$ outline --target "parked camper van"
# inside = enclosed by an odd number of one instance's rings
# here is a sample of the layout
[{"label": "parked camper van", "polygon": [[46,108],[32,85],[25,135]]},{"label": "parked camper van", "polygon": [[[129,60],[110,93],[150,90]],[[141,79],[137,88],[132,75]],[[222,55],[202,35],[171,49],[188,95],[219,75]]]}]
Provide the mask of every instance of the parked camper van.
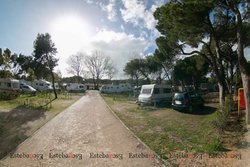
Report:
[{"label": "parked camper van", "polygon": [[123,84],[114,85],[114,84],[103,85],[100,90],[101,93],[123,93],[132,91],[132,89],[131,85],[127,83],[123,83]]},{"label": "parked camper van", "polygon": [[86,90],[86,86],[83,84],[73,83],[71,83],[67,85],[66,90],[70,92],[85,92]]},{"label": "parked camper van", "polygon": [[170,102],[172,101],[172,97],[173,95],[172,90],[170,85],[162,85],[153,84],[149,85],[142,85],[142,86],[139,97],[138,96],[138,101],[139,103],[150,104],[161,102]]},{"label": "parked camper van", "polygon": [[36,89],[35,89],[31,86],[23,82],[20,82],[20,88],[22,91],[22,92],[35,94],[37,91]]},{"label": "parked camper van", "polygon": [[38,90],[41,91],[49,91],[53,90],[52,85],[51,83],[45,80],[41,79],[39,80],[37,80],[32,83],[32,87],[33,87]]},{"label": "parked camper van", "polygon": [[0,91],[2,92],[6,91],[10,91],[15,90],[13,91],[18,91],[20,90],[19,81],[19,80],[12,79],[8,78],[0,78]]}]

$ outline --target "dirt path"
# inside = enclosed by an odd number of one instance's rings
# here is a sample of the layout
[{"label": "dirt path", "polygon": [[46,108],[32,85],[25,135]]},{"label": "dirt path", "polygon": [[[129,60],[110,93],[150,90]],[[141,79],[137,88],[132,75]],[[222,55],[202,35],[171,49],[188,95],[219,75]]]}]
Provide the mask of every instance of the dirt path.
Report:
[{"label": "dirt path", "polygon": [[104,102],[97,91],[89,91],[88,93],[70,107],[62,112],[40,129],[31,137],[21,144],[19,146],[13,153],[0,161],[0,167],[49,167],[56,166],[60,167],[69,166],[121,166],[163,166],[159,159],[155,158],[151,151],[142,145],[112,114],[107,108]]},{"label": "dirt path", "polygon": [[248,125],[247,129],[248,129],[247,133],[245,135],[245,140],[242,144],[242,148],[239,150],[242,157],[241,161],[236,161],[234,165],[236,167],[250,167],[250,125]]}]

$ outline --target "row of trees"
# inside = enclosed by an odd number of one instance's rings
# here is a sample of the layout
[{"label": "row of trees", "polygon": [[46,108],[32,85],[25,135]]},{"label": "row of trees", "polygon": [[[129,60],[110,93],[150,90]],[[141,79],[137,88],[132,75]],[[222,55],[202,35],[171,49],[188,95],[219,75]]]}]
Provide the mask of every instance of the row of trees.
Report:
[{"label": "row of trees", "polygon": [[[211,0],[207,1],[203,0],[179,0],[181,1],[171,0],[170,2],[157,9],[153,16],[158,20],[157,29],[162,33],[161,42],[158,38],[158,45],[170,50],[170,54],[174,52],[179,54],[188,55],[198,54],[205,58],[211,67],[218,83],[219,89],[220,106],[223,107],[225,100],[225,94],[226,76],[224,63],[233,58],[233,55],[236,54],[237,60],[241,75],[243,85],[245,92],[247,115],[247,122],[250,123],[250,117],[248,117],[250,102],[249,86],[250,74],[247,61],[244,55],[244,48],[249,47],[250,42],[249,35],[250,29],[249,18],[249,0]],[[202,47],[202,49],[193,51],[189,53],[185,52],[185,48],[187,45],[195,48]],[[177,55],[170,55],[159,47],[159,51],[164,54],[165,57],[172,57]]]},{"label": "row of trees", "polygon": [[[47,34],[38,34],[34,42],[34,50],[32,55],[28,56],[21,54],[17,55],[12,53],[8,48],[3,51],[0,48],[0,77],[5,78],[9,78],[11,77],[19,79],[24,79],[32,81],[35,79],[46,79],[52,81],[53,88],[56,99],[57,97],[57,93],[54,85],[56,80],[60,74],[55,73],[54,69],[58,64],[58,57],[56,59],[57,49],[51,38],[50,34],[46,33]],[[103,51],[94,51],[90,56],[79,53],[75,55],[70,56],[68,63],[69,67],[68,72],[76,76],[78,83],[82,80],[82,77],[86,79],[91,77],[97,89],[99,86],[100,79],[106,76],[111,80],[113,78],[117,71],[110,57],[104,55]]]},{"label": "row of trees", "polygon": [[100,83],[100,78],[101,80],[104,76],[109,78],[111,80],[117,72],[117,71],[110,57],[105,55],[102,51],[97,50],[93,52],[92,51],[92,55],[85,55],[81,53],[78,53],[69,57],[68,62],[69,68],[67,69],[69,73],[75,75],[78,79],[77,78],[78,84],[83,75],[84,79],[91,78],[96,88],[98,88]]},{"label": "row of trees", "polygon": [[57,92],[56,94],[54,83],[55,83],[54,70],[54,69],[57,65],[58,60],[55,56],[57,52],[57,49],[55,48],[55,44],[52,42],[51,37],[48,33],[44,34],[38,34],[34,42],[34,50],[31,56],[26,56],[22,54],[16,55],[18,54],[12,54],[10,50],[7,48],[2,53],[2,49],[0,49],[0,77],[4,78],[8,78],[12,77],[20,79],[21,78],[25,78],[31,81],[35,79],[46,78],[51,77],[52,82],[55,96],[56,99],[57,97]]},{"label": "row of trees", "polygon": [[[225,100],[225,90],[230,88],[237,73],[240,73],[244,89],[246,102],[246,113],[247,122],[250,123],[250,118],[248,115],[250,112],[250,74],[249,65],[244,55],[244,49],[250,46],[250,1],[248,0],[170,0],[170,1],[156,10],[154,14],[155,19],[158,21],[156,27],[161,34],[161,36],[155,40],[158,47],[155,51],[153,57],[162,67],[169,79],[176,78],[182,81],[188,80],[193,81],[200,75],[199,70],[203,71],[202,67],[205,67],[209,65],[211,75],[215,77],[219,88],[219,92],[220,106],[223,107]],[[193,57],[181,60],[180,59],[180,55],[191,56]],[[193,51],[189,52],[186,51],[187,46],[193,48]],[[128,63],[124,70],[128,74],[129,65]],[[184,77],[189,73],[193,73],[192,77]],[[196,59],[202,59],[206,61],[202,64],[202,60],[194,61]],[[138,60],[132,60],[131,63]]]}]

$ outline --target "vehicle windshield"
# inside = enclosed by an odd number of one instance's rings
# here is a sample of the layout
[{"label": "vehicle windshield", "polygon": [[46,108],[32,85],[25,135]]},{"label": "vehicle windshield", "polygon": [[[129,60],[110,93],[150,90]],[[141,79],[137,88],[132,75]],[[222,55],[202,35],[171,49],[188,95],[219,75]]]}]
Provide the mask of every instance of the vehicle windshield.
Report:
[{"label": "vehicle windshield", "polygon": [[141,93],[144,94],[151,94],[152,89],[143,89]]},{"label": "vehicle windshield", "polygon": [[182,94],[175,94],[174,99],[177,100],[183,100],[184,99],[184,95]]}]

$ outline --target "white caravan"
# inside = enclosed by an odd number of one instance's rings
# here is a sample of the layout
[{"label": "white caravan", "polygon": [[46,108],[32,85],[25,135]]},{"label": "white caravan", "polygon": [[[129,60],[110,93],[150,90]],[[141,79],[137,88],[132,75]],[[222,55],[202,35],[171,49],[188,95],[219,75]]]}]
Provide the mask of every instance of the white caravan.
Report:
[{"label": "white caravan", "polygon": [[70,92],[85,92],[86,90],[86,86],[83,84],[73,83],[71,83],[67,85],[66,90]]},{"label": "white caravan", "polygon": [[121,93],[128,92],[132,91],[132,89],[131,85],[127,83],[122,83],[124,84],[115,85],[111,84],[105,85],[102,86],[100,90],[101,93]]},{"label": "white caravan", "polygon": [[152,84],[150,85],[142,85],[142,87],[140,93],[138,97],[138,102],[141,103],[150,104],[154,104],[160,102],[171,102],[173,94],[172,89],[170,85],[162,85]]},{"label": "white caravan", "polygon": [[45,80],[41,79],[37,80],[35,80],[32,84],[31,86],[40,91],[49,91],[53,90],[52,85],[51,83]]},{"label": "white caravan", "polygon": [[10,91],[14,91],[12,90],[16,91],[19,91],[20,89],[19,80],[7,78],[0,78],[0,90],[1,92]]}]

